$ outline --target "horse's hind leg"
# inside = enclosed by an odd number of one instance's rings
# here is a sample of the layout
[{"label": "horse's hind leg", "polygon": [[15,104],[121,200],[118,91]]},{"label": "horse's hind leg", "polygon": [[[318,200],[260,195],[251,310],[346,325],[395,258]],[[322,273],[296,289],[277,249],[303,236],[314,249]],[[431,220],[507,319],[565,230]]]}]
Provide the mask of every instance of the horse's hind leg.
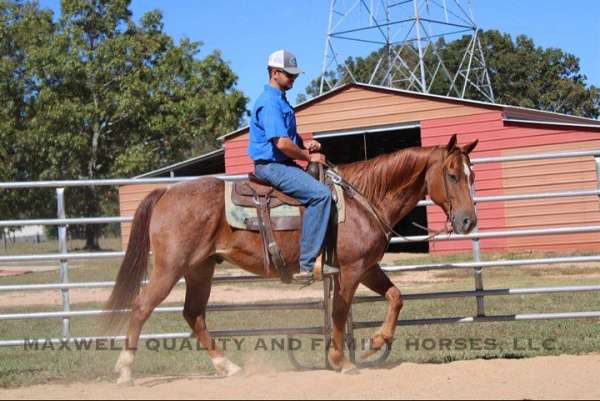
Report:
[{"label": "horse's hind leg", "polygon": [[363,354],[361,358],[365,359],[379,351],[387,343],[392,343],[396,328],[398,317],[403,305],[402,296],[400,291],[391,281],[378,265],[368,271],[368,275],[363,279],[362,284],[377,293],[385,297],[388,302],[388,310],[383,325],[371,338],[370,345],[370,349]]},{"label": "horse's hind leg", "polygon": [[211,259],[193,270],[185,276],[187,289],[183,315],[196,336],[198,340],[207,351],[212,362],[219,375],[224,376],[232,376],[241,373],[242,369],[225,357],[223,353],[217,346],[210,335],[207,328],[206,321],[206,314],[207,304],[210,296],[215,262]]},{"label": "horse's hind leg", "polygon": [[151,314],[154,309],[167,297],[177,282],[182,276],[178,269],[166,269],[164,264],[156,260],[148,285],[144,287],[134,301],[130,318],[125,348],[121,353],[115,367],[115,371],[120,374],[117,384],[132,384],[132,367],[134,362],[135,352],[138,347],[139,337],[144,324]]}]

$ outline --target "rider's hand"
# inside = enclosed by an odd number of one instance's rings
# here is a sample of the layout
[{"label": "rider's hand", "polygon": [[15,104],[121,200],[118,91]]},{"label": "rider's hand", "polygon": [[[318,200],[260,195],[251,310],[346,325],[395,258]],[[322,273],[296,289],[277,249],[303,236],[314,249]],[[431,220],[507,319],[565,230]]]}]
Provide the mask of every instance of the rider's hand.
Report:
[{"label": "rider's hand", "polygon": [[313,153],[311,154],[310,155],[310,161],[319,163],[324,164],[326,163],[326,156],[320,153]]},{"label": "rider's hand", "polygon": [[308,140],[304,141],[304,147],[311,152],[311,153],[320,151],[321,149],[321,145],[318,141],[314,140]]}]

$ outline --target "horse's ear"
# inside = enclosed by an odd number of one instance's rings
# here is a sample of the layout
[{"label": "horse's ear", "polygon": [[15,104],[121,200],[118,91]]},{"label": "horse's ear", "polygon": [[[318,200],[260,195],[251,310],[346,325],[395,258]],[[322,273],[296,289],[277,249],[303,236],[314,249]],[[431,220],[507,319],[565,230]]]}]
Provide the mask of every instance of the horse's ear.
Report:
[{"label": "horse's ear", "polygon": [[451,138],[448,144],[446,150],[450,153],[455,149],[457,142],[457,134],[454,134]]},{"label": "horse's ear", "polygon": [[463,147],[463,152],[466,154],[470,154],[478,144],[479,140],[478,139],[473,142]]}]

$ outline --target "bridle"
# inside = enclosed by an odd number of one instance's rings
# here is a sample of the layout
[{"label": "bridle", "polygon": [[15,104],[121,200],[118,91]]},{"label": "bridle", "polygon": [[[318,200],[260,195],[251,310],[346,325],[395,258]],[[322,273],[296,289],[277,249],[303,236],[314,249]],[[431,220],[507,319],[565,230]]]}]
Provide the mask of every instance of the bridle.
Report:
[{"label": "bridle", "polygon": [[[468,155],[457,148],[457,149],[449,153],[445,161],[444,162],[442,170],[444,191],[446,196],[446,201],[443,203],[446,205],[448,218],[447,222],[452,220],[454,217],[454,212],[452,203],[450,193],[448,189],[448,178],[447,169],[449,158],[458,150],[460,154],[465,156],[469,162],[468,165],[470,165],[470,161]],[[471,190],[471,197],[475,196]],[[469,177],[466,178],[469,179]]]},{"label": "bridle", "polygon": [[[371,203],[364,195],[337,173],[337,167],[327,160],[326,164],[329,168],[325,173],[331,180],[335,184],[341,186],[348,195],[356,200],[360,206],[373,216],[385,238],[388,244],[392,234],[403,239],[407,239],[405,236],[395,231],[378,210],[376,206]],[[452,223],[448,229],[448,223],[451,223],[453,217],[453,208],[448,189],[448,176],[447,172],[448,160],[456,151],[455,149],[447,155],[442,166],[443,185],[446,198],[445,204],[447,218],[444,229],[435,232],[413,221],[412,225],[426,231],[430,234],[425,240],[428,241],[436,237],[441,234],[450,234],[454,232]]]},{"label": "bridle", "polygon": [[442,173],[443,179],[442,179],[445,196],[446,200],[444,203],[446,207],[447,220],[446,223],[451,222],[454,216],[453,213],[453,206],[451,200],[450,193],[448,189],[448,178],[447,169],[449,164],[449,160],[452,155],[457,151],[455,150],[451,152],[450,151],[442,166]]},{"label": "bridle", "polygon": [[448,153],[448,154],[442,165],[442,180],[445,196],[446,201],[444,202],[447,218],[443,228],[437,231],[434,231],[415,222],[412,222],[412,225],[425,231],[431,234],[426,238],[426,242],[433,239],[441,234],[445,234],[448,235],[454,233],[454,228],[452,224],[453,214],[453,206],[451,200],[450,193],[448,189],[448,177],[447,170],[448,162],[450,158],[456,150],[453,151]]}]

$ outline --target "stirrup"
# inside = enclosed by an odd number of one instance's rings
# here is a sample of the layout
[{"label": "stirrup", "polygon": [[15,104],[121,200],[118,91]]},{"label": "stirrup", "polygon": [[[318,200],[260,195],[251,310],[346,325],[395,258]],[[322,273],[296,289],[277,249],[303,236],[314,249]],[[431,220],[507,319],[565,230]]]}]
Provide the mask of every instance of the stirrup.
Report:
[{"label": "stirrup", "polygon": [[308,272],[312,274],[311,275],[306,277],[298,277],[303,273],[294,274],[292,278],[293,282],[296,284],[303,284],[302,289],[311,285],[316,281],[314,272]]},{"label": "stirrup", "polygon": [[315,279],[321,281],[324,279],[324,276],[339,274],[340,271],[339,268],[324,263],[324,256],[322,252],[317,258],[315,262],[315,266],[314,271]]},{"label": "stirrup", "polygon": [[338,274],[340,273],[340,269],[336,267],[326,264],[324,264],[322,270],[322,275],[326,276],[329,275],[333,275]]}]

